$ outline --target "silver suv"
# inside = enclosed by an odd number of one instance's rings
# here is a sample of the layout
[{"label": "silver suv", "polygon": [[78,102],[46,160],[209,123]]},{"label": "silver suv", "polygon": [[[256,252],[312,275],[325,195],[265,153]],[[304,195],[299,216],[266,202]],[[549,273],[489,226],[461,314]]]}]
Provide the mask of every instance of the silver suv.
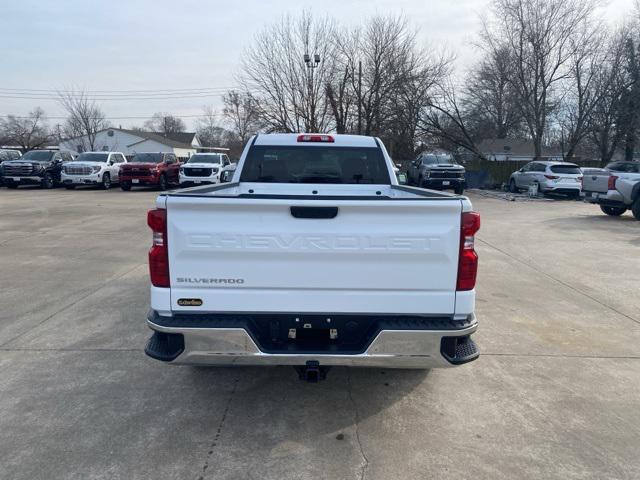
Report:
[{"label": "silver suv", "polygon": [[583,173],[580,167],[573,163],[553,161],[533,161],[525,165],[517,171],[511,174],[509,182],[509,192],[516,193],[523,189],[528,189],[530,185],[537,185],[538,191],[544,195],[546,193],[556,193],[570,196],[575,198],[579,198]]}]

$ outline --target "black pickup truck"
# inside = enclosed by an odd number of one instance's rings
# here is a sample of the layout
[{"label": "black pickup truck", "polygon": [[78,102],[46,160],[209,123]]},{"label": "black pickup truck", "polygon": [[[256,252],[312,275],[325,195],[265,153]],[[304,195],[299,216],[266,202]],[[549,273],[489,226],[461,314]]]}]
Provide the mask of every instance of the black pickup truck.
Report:
[{"label": "black pickup truck", "polygon": [[454,190],[456,194],[462,194],[465,187],[465,168],[455,162],[451,155],[437,152],[424,152],[415,160],[411,162],[407,172],[408,181],[409,185],[414,185],[423,188],[442,190],[449,189]]},{"label": "black pickup truck", "polygon": [[9,188],[17,188],[21,185],[39,185],[43,188],[53,188],[60,183],[60,178],[63,162],[72,161],[74,156],[69,152],[61,152],[57,150],[33,150],[28,152],[19,159],[4,161],[1,166],[2,182]]}]

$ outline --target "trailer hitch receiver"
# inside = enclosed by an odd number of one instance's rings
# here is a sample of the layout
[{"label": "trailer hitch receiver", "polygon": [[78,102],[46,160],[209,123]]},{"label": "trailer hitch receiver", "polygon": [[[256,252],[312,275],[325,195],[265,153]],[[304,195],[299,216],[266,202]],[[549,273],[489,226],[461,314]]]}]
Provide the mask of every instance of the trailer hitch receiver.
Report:
[{"label": "trailer hitch receiver", "polygon": [[328,370],[331,368],[327,366],[320,366],[319,361],[307,361],[305,366],[299,366],[295,367],[296,370],[299,376],[300,380],[306,381],[310,383],[316,383],[321,380],[325,380]]}]

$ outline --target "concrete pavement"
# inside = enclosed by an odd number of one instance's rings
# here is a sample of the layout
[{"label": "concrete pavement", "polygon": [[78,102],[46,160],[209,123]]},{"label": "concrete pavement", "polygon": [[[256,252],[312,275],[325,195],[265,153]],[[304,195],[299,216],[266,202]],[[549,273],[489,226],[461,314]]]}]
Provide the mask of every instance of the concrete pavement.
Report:
[{"label": "concrete pavement", "polygon": [[640,224],[627,214],[620,218],[608,218],[596,207],[576,202],[512,202],[471,196],[483,222],[478,244],[481,260],[477,311],[481,324],[475,337],[483,352],[480,360],[456,369],[424,371],[335,368],[324,383],[315,385],[299,382],[292,368],[206,368],[170,367],[145,357],[142,350],[149,332],[143,320],[148,306],[146,252],[151,241],[144,213],[152,207],[156,192],[79,190],[0,189],[0,468],[2,479],[157,479],[408,479],[429,478],[488,479],[631,479],[640,478],[640,303]]}]

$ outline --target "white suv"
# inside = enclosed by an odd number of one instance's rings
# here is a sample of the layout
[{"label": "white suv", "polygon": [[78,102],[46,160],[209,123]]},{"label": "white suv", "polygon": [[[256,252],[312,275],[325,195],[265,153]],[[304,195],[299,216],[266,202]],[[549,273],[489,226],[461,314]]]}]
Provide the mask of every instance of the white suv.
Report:
[{"label": "white suv", "polygon": [[81,154],[72,162],[65,163],[61,173],[61,181],[66,189],[72,189],[79,185],[99,185],[105,190],[109,189],[111,185],[118,182],[119,171],[121,166],[127,162],[126,156],[119,152],[86,152]]},{"label": "white suv", "polygon": [[221,175],[222,171],[228,169],[231,163],[227,155],[220,153],[196,153],[191,156],[188,161],[181,166],[179,176],[179,182],[182,187],[205,184],[213,184],[220,183]]},{"label": "white suv", "polygon": [[522,189],[526,189],[533,184],[537,184],[539,192],[543,194],[548,193],[556,193],[579,198],[581,187],[581,182],[583,174],[581,168],[577,165],[572,163],[553,161],[534,161],[527,164],[519,170],[511,174],[509,182],[509,188],[510,192],[515,193]]}]

